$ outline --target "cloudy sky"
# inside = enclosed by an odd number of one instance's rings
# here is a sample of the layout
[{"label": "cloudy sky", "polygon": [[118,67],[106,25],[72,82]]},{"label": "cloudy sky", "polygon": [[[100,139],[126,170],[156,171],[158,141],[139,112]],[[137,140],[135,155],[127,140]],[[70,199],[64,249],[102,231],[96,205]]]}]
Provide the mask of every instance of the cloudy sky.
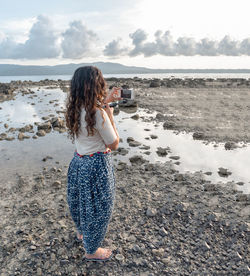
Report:
[{"label": "cloudy sky", "polygon": [[49,0],[38,1],[30,0],[0,0],[0,63],[30,64],[51,65],[57,64],[102,61],[118,62],[127,65],[142,66],[152,68],[250,68],[250,0],[138,0],[101,0]]}]

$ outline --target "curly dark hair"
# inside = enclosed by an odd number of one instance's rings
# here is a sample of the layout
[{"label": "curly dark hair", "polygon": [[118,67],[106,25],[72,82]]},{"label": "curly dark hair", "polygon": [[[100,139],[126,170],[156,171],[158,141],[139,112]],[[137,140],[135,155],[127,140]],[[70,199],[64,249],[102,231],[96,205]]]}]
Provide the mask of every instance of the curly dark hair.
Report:
[{"label": "curly dark hair", "polygon": [[[104,103],[103,101],[107,94],[106,89],[106,83],[103,76],[101,72],[97,67],[91,66],[83,66],[76,69],[72,78],[70,86],[70,91],[67,98],[66,107],[65,120],[66,118],[66,125],[68,129],[68,136],[74,144],[75,136],[78,137],[80,131],[81,123],[81,111],[84,107],[86,111],[85,119],[87,123],[87,127],[88,135],[94,135],[94,128],[96,121],[95,115],[97,107],[99,110]],[[103,119],[104,119],[103,113],[102,115]]]}]

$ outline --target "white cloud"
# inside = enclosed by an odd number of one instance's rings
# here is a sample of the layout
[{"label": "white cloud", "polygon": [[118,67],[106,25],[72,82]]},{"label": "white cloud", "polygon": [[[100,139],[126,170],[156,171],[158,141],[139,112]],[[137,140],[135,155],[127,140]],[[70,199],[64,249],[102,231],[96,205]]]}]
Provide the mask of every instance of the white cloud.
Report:
[{"label": "white cloud", "polygon": [[[146,57],[150,57],[159,55],[164,56],[193,56],[197,55],[206,56],[217,56],[221,55],[230,56],[250,55],[250,38],[245,38],[242,40],[236,40],[227,34],[221,39],[213,40],[207,37],[198,40],[192,37],[186,35],[177,37],[175,41],[170,30],[163,31],[158,30],[150,35],[144,29],[140,28],[125,36],[114,39],[110,33],[111,41],[105,45],[98,34],[90,29],[79,20],[73,21],[63,27],[61,25],[59,30],[53,23],[51,18],[41,15],[36,18],[27,34],[27,38],[23,43],[19,43],[1,31],[0,34],[0,59],[25,59],[29,60],[48,59],[58,58],[75,60],[75,59],[104,57],[103,55],[109,58],[130,57],[142,56]],[[148,38],[153,36],[153,40]]]},{"label": "white cloud", "polygon": [[240,42],[238,41],[232,40],[229,35],[226,35],[219,43],[218,51],[221,55],[222,54],[230,56],[234,56],[241,55]]},{"label": "white cloud", "polygon": [[[145,57],[149,57],[157,55],[170,56],[176,56],[180,55],[187,56],[193,56],[197,55],[206,56],[216,56],[220,55],[231,56],[250,55],[250,38],[247,38],[241,41],[233,40],[230,36],[226,35],[222,39],[217,41],[206,38],[196,41],[193,37],[182,36],[178,38],[174,41],[168,29],[164,34],[161,30],[155,31],[155,37],[154,41],[147,41],[148,36],[146,32],[142,29],[137,29],[135,32],[130,34],[129,36],[132,40],[133,48],[130,47],[128,54],[131,58],[139,55],[143,55]],[[117,57],[120,53],[118,51],[122,49],[118,47],[118,43],[114,40],[106,46],[104,52],[107,56],[107,50],[113,46]]]},{"label": "white cloud", "polygon": [[122,47],[121,44],[122,39],[120,38],[117,39],[112,41],[106,45],[104,51],[103,50],[104,55],[109,56],[113,56],[111,57],[126,55],[128,52],[128,47]]},{"label": "white cloud", "polygon": [[93,55],[95,54],[93,50],[98,38],[96,34],[92,31],[87,29],[81,22],[82,21],[74,21],[72,22],[71,22],[69,27],[62,35],[63,39],[61,45],[63,53],[63,57],[66,58],[76,59],[84,57],[84,56]]},{"label": "white cloud", "polygon": [[250,38],[245,38],[247,39],[242,40],[240,47],[241,49],[241,53],[245,55],[249,55],[250,57]]},{"label": "white cloud", "polygon": [[5,39],[5,35],[1,30],[0,33],[0,43]]},{"label": "white cloud", "polygon": [[0,45],[0,58],[25,59],[32,59],[51,58],[56,57],[60,54],[60,50],[57,44],[58,39],[53,29],[52,23],[49,18],[41,15],[37,17],[37,21],[33,24],[31,29],[29,33],[28,39],[23,43],[17,43],[8,37],[4,39]]}]

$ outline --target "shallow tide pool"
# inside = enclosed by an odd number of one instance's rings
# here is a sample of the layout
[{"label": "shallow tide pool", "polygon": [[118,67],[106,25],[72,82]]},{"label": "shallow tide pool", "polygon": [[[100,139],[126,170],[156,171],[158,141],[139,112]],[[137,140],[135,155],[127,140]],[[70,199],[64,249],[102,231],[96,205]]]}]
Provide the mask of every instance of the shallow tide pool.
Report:
[{"label": "shallow tide pool", "polygon": [[[219,144],[216,148],[213,143],[207,144],[198,140],[193,140],[192,134],[182,133],[176,134],[176,132],[171,130],[164,130],[162,124],[151,119],[155,117],[156,113],[140,108],[139,108],[133,112],[126,112],[126,109],[120,109],[119,113],[115,115],[115,121],[119,134],[123,141],[119,146],[128,150],[128,154],[123,156],[119,154],[113,156],[114,162],[130,162],[128,159],[134,155],[141,155],[152,163],[170,161],[174,163],[178,161],[181,163],[175,167],[181,172],[195,172],[199,171],[206,172],[212,172],[211,176],[206,174],[205,178],[214,182],[221,182],[225,183],[230,181],[239,182],[244,182],[244,185],[237,185],[238,189],[249,194],[250,190],[250,172],[249,168],[250,156],[250,145],[229,151],[224,149],[224,144]],[[20,141],[17,138],[18,132],[7,134],[16,138],[14,141],[8,141],[4,140],[0,141],[0,164],[2,179],[4,181],[15,177],[16,173],[27,175],[41,171],[40,168],[58,164],[67,166],[73,156],[75,147],[67,137],[67,133],[59,133],[53,130],[45,136],[37,139],[32,139],[32,136],[36,133],[27,133],[31,138]],[[0,104],[0,133],[6,132],[5,123],[7,123],[9,128],[15,128],[24,126],[30,124],[34,124],[34,132],[36,132],[35,122],[43,122],[42,117],[47,116],[64,116],[63,112],[65,104],[66,94],[58,88],[53,89],[45,88],[33,88],[34,94],[25,94],[17,93],[14,100],[6,101]],[[228,169],[232,174],[227,177],[221,177],[218,173],[219,166]],[[132,137],[142,144],[138,147],[130,147],[127,141],[127,137]],[[158,147],[166,148],[169,147],[171,151],[165,156],[160,156],[156,153]],[[140,116],[139,120],[135,120],[130,117],[136,114]],[[52,158],[43,163],[42,159],[47,156],[51,156]],[[148,150],[140,149],[143,145],[151,147]],[[168,157],[179,156],[179,160],[173,160]],[[150,135],[156,135],[157,139],[152,139]],[[151,154],[144,154],[149,151]]]}]

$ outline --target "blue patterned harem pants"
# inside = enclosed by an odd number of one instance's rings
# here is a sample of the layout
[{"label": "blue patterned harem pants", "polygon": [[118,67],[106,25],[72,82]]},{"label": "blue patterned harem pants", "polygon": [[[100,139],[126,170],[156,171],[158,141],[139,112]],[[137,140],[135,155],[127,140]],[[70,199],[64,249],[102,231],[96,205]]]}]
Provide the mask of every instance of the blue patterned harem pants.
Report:
[{"label": "blue patterned harem pants", "polygon": [[83,237],[83,245],[88,255],[89,254],[93,254],[100,246],[105,236],[110,219],[111,219],[114,206],[115,194],[115,184],[116,180],[114,175],[113,162],[111,152],[105,153],[94,153],[93,156],[85,155],[81,157],[75,152],[68,169],[67,182],[67,200],[70,212],[70,213],[78,231]]}]

